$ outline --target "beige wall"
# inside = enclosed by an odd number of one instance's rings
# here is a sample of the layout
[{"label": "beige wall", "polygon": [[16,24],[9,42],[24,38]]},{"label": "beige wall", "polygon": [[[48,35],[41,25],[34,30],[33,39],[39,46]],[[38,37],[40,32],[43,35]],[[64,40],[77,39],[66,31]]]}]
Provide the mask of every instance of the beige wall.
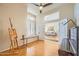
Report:
[{"label": "beige wall", "polygon": [[60,8],[60,20],[63,19],[68,18],[72,18],[73,20],[74,16],[74,4],[71,3],[71,4],[66,5]]},{"label": "beige wall", "polygon": [[[1,14],[0,16],[0,42],[1,44],[2,34],[2,25]],[[0,9],[0,15],[1,13],[1,7]]]},{"label": "beige wall", "polygon": [[[0,4],[0,7],[3,7],[1,8],[2,10],[0,12],[3,12],[1,13],[0,13],[1,17],[0,21],[2,21],[2,27],[1,25],[2,32],[1,36],[2,34],[2,38],[0,38],[0,39],[2,43],[0,43],[0,51],[3,51],[9,48],[10,46],[10,42],[8,32],[8,28],[10,27],[9,22],[9,17],[13,18],[12,19],[12,22],[14,26],[16,29],[18,35],[18,39],[19,45],[22,45],[22,41],[20,40],[22,35],[26,35],[26,18],[27,14],[26,16],[27,13],[26,4]],[[0,33],[1,33],[1,32],[0,31]]]}]

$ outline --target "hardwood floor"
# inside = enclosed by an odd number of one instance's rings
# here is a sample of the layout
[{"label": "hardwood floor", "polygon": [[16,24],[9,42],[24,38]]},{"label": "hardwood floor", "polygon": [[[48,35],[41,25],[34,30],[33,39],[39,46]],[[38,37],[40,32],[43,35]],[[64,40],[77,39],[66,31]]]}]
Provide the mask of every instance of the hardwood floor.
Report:
[{"label": "hardwood floor", "polygon": [[34,42],[33,42],[23,46],[19,47],[18,49],[10,50],[0,53],[1,56],[57,56],[58,54],[58,42],[56,42],[48,40],[39,40]]}]

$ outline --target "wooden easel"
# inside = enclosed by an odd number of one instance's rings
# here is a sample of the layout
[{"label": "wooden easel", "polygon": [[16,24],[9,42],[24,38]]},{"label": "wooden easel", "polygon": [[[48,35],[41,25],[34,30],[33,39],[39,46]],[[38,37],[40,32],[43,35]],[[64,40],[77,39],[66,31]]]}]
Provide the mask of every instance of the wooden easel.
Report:
[{"label": "wooden easel", "polygon": [[16,48],[18,48],[18,44],[17,37],[16,29],[14,28],[12,22],[11,23],[11,18],[9,18],[10,26],[10,28],[8,28],[9,35],[11,44],[10,46],[10,50],[12,50]]}]

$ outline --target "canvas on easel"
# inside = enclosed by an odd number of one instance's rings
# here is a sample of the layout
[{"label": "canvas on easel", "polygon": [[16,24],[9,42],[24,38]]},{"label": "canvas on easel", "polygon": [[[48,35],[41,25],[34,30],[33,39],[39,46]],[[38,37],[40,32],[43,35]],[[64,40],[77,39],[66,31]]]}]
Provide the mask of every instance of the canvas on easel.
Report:
[{"label": "canvas on easel", "polygon": [[12,21],[11,23],[11,18],[9,18],[10,26],[12,27],[8,28],[8,30],[10,39],[11,45],[10,44],[10,49],[18,48],[18,46],[17,35],[16,30],[13,26]]}]

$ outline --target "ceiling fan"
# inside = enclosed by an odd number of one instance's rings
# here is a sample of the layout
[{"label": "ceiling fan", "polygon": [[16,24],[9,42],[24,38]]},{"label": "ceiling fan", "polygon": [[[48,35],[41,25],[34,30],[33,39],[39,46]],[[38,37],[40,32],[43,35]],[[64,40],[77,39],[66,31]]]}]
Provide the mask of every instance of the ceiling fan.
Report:
[{"label": "ceiling fan", "polygon": [[44,4],[44,3],[37,4],[33,3],[34,5],[39,7],[40,11],[41,14],[42,12],[42,10],[43,8],[48,6],[52,4],[53,3],[48,3]]}]

